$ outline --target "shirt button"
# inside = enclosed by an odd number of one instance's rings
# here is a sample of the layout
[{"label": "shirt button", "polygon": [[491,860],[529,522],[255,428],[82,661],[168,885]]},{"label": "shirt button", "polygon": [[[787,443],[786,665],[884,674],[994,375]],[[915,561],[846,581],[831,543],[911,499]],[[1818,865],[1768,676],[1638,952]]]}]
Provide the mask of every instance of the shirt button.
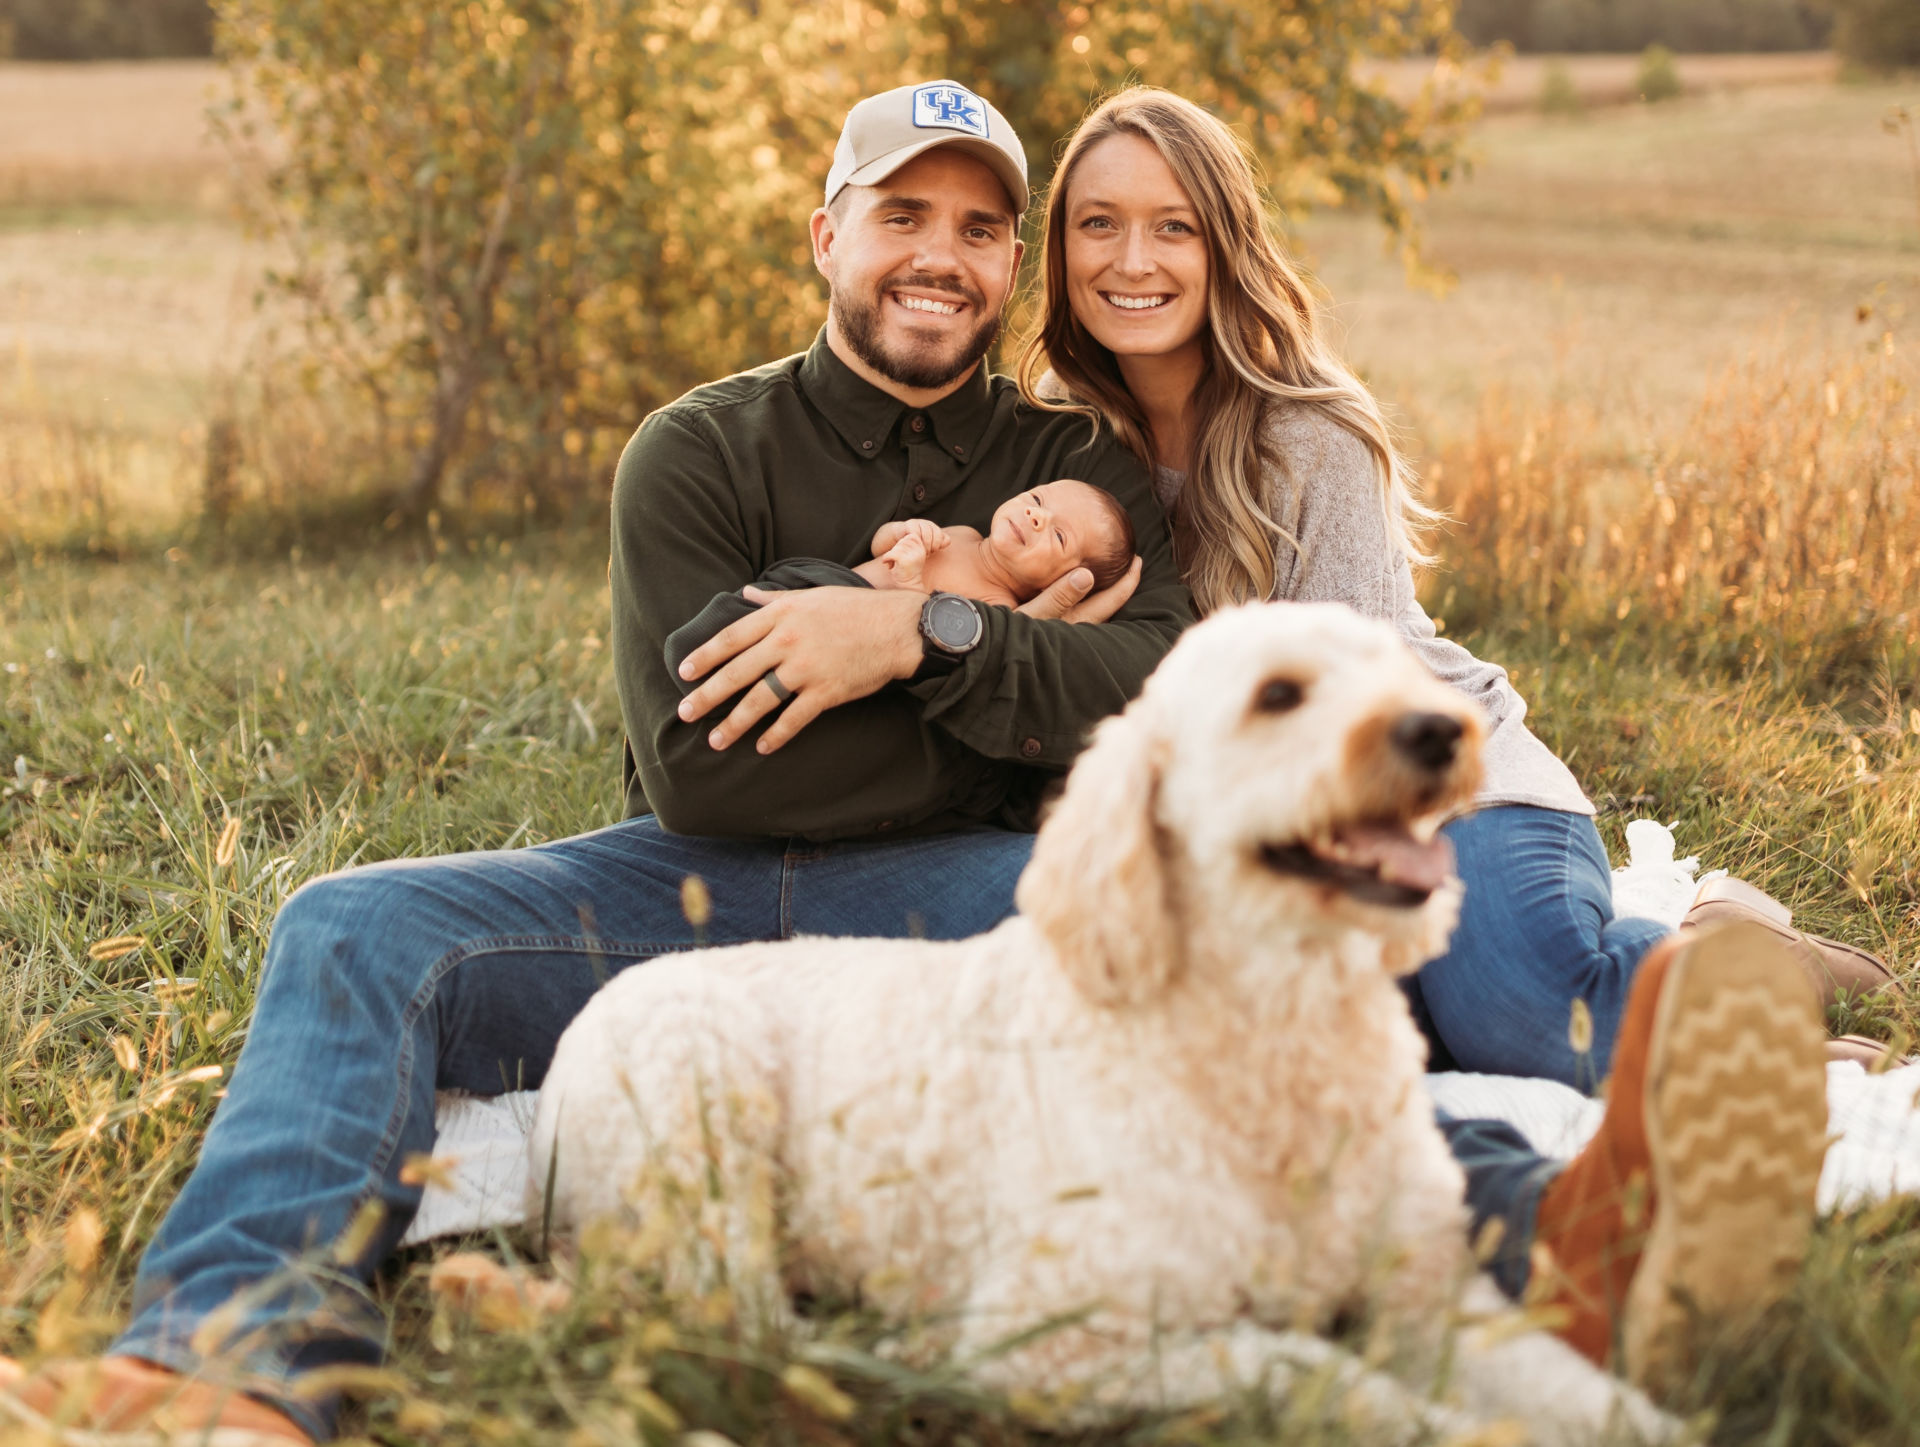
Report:
[{"label": "shirt button", "polygon": [[1029,737],[1022,742],[1020,749],[1022,756],[1029,759],[1036,758],[1042,753],[1042,746],[1037,738]]},{"label": "shirt button", "polygon": [[964,457],[966,448],[961,445],[955,445],[952,450],[957,457]]},{"label": "shirt button", "polygon": [[866,440],[860,444],[862,451],[872,451],[876,444],[871,440]]},{"label": "shirt button", "polygon": [[912,494],[915,501],[924,501],[926,494],[926,488],[924,484],[915,484]]},{"label": "shirt button", "polygon": [[925,431],[926,425],[926,420],[924,416],[920,415],[914,415],[910,421],[911,430],[916,433],[921,433]]}]

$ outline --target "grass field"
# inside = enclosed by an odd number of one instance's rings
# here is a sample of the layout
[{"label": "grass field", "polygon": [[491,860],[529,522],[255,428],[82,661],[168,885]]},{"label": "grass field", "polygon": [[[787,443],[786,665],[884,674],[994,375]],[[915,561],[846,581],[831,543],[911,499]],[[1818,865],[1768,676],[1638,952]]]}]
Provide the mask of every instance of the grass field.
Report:
[{"label": "grass field", "polygon": [[[605,543],[599,536],[412,537],[245,555],[190,528],[208,408],[254,346],[248,296],[265,255],[208,208],[204,167],[170,190],[113,189],[115,147],[22,161],[11,67],[0,76],[0,483],[0,1296],[0,1353],[56,1353],[99,1345],[124,1310],[134,1262],[186,1169],[242,1038],[272,913],[302,879],[353,862],[550,839],[609,821],[617,805],[619,724],[606,659]],[[1920,971],[1920,409],[1913,358],[1920,298],[1920,221],[1903,148],[1878,122],[1916,87],[1791,84],[1557,120],[1504,114],[1481,129],[1476,175],[1429,208],[1431,249],[1461,280],[1444,300],[1409,292],[1364,222],[1325,215],[1300,228],[1357,359],[1408,420],[1435,493],[1459,518],[1425,594],[1452,634],[1513,668],[1537,727],[1599,800],[1609,846],[1636,814],[1676,821],[1680,844],[1775,891],[1808,923]],[[665,1303],[628,1278],[594,1284],[571,1314],[528,1330],[458,1331],[414,1254],[380,1283],[394,1320],[395,1370],[361,1377],[352,1428],[387,1442],[667,1442],[694,1426],[741,1442],[1017,1442],[1036,1436],[999,1407],[875,1357],[877,1328],[855,1321],[806,1359],[838,1388],[738,1336],[720,1302]],[[1716,1442],[1893,1446],[1920,1440],[1920,1297],[1914,1211],[1901,1205],[1829,1221],[1789,1306],[1754,1333],[1702,1332],[1703,1364],[1677,1405],[1710,1414]],[[1336,1413],[1280,1421],[1231,1402],[1216,1415],[1132,1430],[1135,1441],[1352,1443]],[[1905,995],[1833,1022],[1915,1040],[1920,1021]],[[143,106],[193,106],[207,76],[156,68]],[[143,76],[102,71],[101,115]],[[52,545],[75,527],[121,561]],[[77,476],[95,493],[77,498],[49,486]]]},{"label": "grass field", "polygon": [[1586,414],[1612,445],[1678,430],[1725,370],[1755,354],[1849,360],[1885,343],[1914,345],[1920,317],[1920,198],[1905,141],[1881,128],[1889,108],[1916,95],[1911,85],[1826,85],[1729,92],[1687,101],[1593,112],[1578,121],[1501,114],[1479,128],[1473,174],[1435,200],[1426,217],[1432,260],[1457,274],[1457,287],[1438,297],[1408,287],[1364,220],[1336,214],[1309,217],[1298,230],[1345,332],[1349,353],[1422,434],[1441,441],[1459,437],[1491,393],[1533,408],[1557,402]]}]

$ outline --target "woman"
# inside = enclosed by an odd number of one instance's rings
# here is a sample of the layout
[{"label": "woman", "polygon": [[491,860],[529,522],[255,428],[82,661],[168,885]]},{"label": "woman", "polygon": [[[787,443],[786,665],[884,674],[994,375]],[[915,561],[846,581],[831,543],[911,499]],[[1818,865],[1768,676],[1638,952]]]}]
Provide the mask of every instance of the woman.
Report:
[{"label": "woman", "polygon": [[1154,467],[1156,491],[1172,522],[1176,551],[1199,613],[1251,599],[1334,600],[1394,623],[1431,670],[1485,707],[1491,724],[1480,810],[1447,825],[1467,894],[1450,952],[1410,980],[1407,992],[1432,1048],[1433,1068],[1545,1076],[1591,1091],[1604,1075],[1633,974],[1666,925],[1612,914],[1610,866],[1587,799],[1569,771],[1525,726],[1526,707],[1502,669],[1439,637],[1415,597],[1410,564],[1425,561],[1417,533],[1437,515],[1420,505],[1375,398],[1319,337],[1307,289],[1269,232],[1251,160],[1228,129],[1199,107],[1165,91],[1135,87],[1099,105],[1070,140],[1052,185],[1043,240],[1043,321],[1020,355],[1019,376],[1030,401],[1090,410]]}]

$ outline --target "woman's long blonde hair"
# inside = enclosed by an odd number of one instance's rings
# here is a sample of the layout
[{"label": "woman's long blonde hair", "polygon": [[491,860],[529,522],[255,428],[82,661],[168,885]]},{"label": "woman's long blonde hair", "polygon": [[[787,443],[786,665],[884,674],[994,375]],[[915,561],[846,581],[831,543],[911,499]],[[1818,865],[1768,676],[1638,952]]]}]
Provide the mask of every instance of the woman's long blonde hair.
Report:
[{"label": "woman's long blonde hair", "polygon": [[[1192,460],[1177,509],[1186,579],[1200,613],[1274,594],[1279,543],[1299,546],[1276,519],[1262,480],[1271,472],[1295,486],[1266,426],[1275,401],[1307,403],[1358,438],[1373,456],[1390,543],[1417,564],[1432,561],[1418,545],[1418,532],[1439,516],[1416,500],[1412,478],[1373,395],[1320,338],[1310,292],[1269,230],[1253,159],[1231,131],[1199,106],[1157,87],[1131,87],[1099,103],[1071,137],[1051,184],[1043,243],[1041,324],[1021,348],[1016,374],[1030,402],[1090,411],[1150,466],[1155,461],[1144,412],[1129,392],[1113,353],[1093,338],[1072,313],[1065,281],[1066,208],[1076,164],[1094,145],[1117,134],[1135,135],[1156,147],[1197,210],[1210,261],[1204,371],[1196,393]],[[1072,401],[1040,397],[1038,383],[1049,366]]]}]

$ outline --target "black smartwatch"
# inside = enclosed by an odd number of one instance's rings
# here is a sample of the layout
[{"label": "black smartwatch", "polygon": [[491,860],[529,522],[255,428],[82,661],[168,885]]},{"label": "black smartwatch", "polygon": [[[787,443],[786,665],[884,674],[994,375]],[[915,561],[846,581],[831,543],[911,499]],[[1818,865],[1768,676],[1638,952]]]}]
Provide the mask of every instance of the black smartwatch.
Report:
[{"label": "black smartwatch", "polygon": [[985,633],[985,621],[981,606],[976,601],[955,593],[935,592],[924,605],[919,618],[919,628],[923,641],[923,661],[915,679],[941,675],[957,668],[964,657],[979,645]]}]

